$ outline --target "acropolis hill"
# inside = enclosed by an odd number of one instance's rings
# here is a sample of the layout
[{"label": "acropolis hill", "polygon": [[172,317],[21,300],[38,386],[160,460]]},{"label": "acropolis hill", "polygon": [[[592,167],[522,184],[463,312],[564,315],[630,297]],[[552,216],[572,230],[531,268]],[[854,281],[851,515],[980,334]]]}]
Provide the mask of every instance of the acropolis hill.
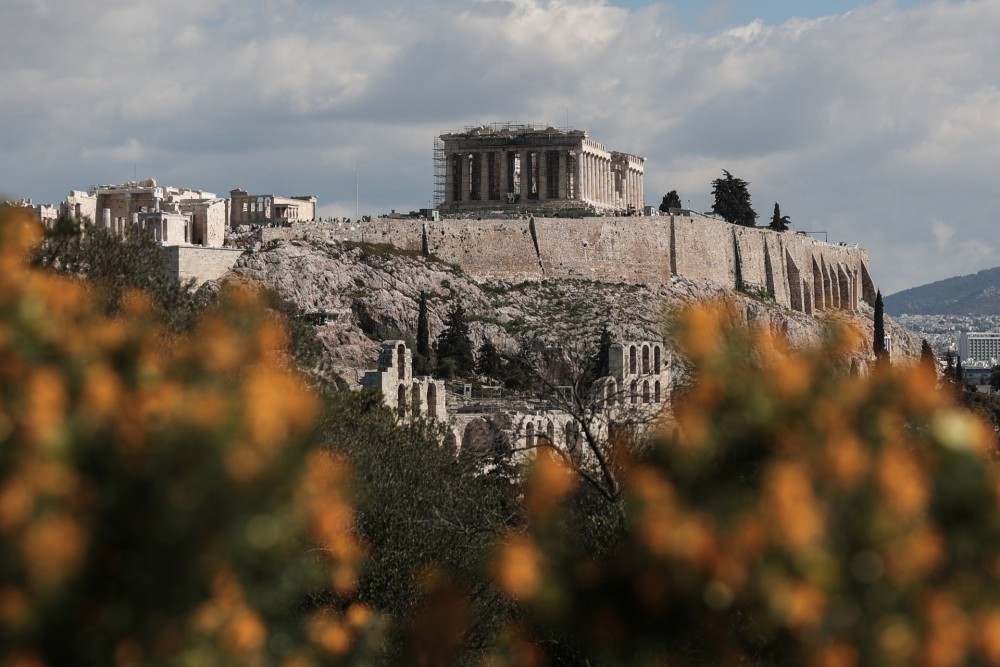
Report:
[{"label": "acropolis hill", "polygon": [[686,210],[667,215],[644,215],[644,157],[610,150],[581,131],[507,124],[495,124],[442,135],[435,150],[435,198],[445,220],[380,219],[362,223],[293,224],[289,227],[261,229],[261,241],[304,238],[388,244],[404,250],[423,252],[457,265],[476,280],[516,282],[561,278],[653,285],[670,283],[671,276],[711,280],[722,286],[765,293],[779,305],[807,314],[829,309],[856,312],[862,299],[872,305],[877,293],[869,272],[867,252],[857,247],[825,243],[803,235],[737,226]]},{"label": "acropolis hill", "polygon": [[876,290],[869,274],[867,253],[861,248],[824,243],[806,236],[738,226],[693,213],[682,215],[634,217],[491,219],[452,219],[437,221],[382,219],[364,223],[295,224],[286,228],[262,228],[262,242],[295,238],[387,244],[409,251],[424,252],[459,267],[474,280],[516,283],[556,278],[653,285],[670,284],[671,276],[711,280],[723,287],[762,290],[779,305],[807,314],[832,308],[857,311],[861,300],[873,305]]}]

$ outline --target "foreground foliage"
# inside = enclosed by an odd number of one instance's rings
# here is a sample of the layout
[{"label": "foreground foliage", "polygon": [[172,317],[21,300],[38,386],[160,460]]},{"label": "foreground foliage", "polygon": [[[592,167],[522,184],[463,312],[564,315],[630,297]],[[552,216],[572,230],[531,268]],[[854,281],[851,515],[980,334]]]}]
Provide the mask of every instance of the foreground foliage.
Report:
[{"label": "foreground foliage", "polygon": [[316,607],[315,600],[326,590],[341,598],[355,590],[361,549],[350,532],[352,511],[345,495],[346,466],[327,454],[312,451],[306,438],[320,405],[284,363],[285,328],[247,292],[231,291],[194,323],[191,335],[168,337],[147,294],[125,290],[111,309],[102,291],[47,270],[27,267],[25,259],[41,238],[38,226],[14,212],[0,211],[0,663],[22,665],[274,664],[295,657],[307,664],[345,654],[371,616],[363,606]]},{"label": "foreground foliage", "polygon": [[[833,362],[864,344],[850,332],[835,332],[821,349],[795,353],[772,331],[746,329],[724,308],[695,308],[681,315],[673,335],[696,377],[690,390],[675,401],[676,420],[637,455],[628,441],[610,449],[623,491],[612,503],[545,452],[522,479],[502,461],[474,462],[438,446],[443,434],[432,424],[399,425],[374,395],[330,391],[324,400],[305,389],[301,377],[289,370],[288,329],[258,297],[241,290],[224,290],[217,304],[199,309],[186,333],[167,328],[153,298],[128,288],[113,298],[90,283],[26,263],[40,231],[25,218],[0,210],[0,663],[15,665],[318,665],[322,664],[625,665],[984,665],[1000,663],[1000,485],[992,430],[955,405],[952,393],[936,389],[933,368],[878,365],[870,378],[856,377]],[[348,477],[358,494],[348,499]]]},{"label": "foreground foliage", "polygon": [[[507,591],[522,603],[530,620],[515,627],[511,664],[539,664],[548,651],[531,641],[540,626],[600,664],[638,664],[983,665],[1000,663],[1000,487],[992,431],[953,404],[950,394],[936,390],[934,374],[922,366],[902,369],[881,365],[869,380],[835,370],[829,358],[860,346],[858,336],[841,331],[822,349],[806,353],[789,351],[780,335],[736,326],[727,310],[699,308],[685,314],[675,335],[697,370],[698,380],[678,405],[676,429],[664,433],[651,455],[627,465],[628,535],[607,558],[566,547],[558,509],[538,518],[527,532],[513,533],[498,558],[498,571]],[[574,486],[570,474],[548,461],[535,472],[547,480],[535,489],[549,509]]]}]

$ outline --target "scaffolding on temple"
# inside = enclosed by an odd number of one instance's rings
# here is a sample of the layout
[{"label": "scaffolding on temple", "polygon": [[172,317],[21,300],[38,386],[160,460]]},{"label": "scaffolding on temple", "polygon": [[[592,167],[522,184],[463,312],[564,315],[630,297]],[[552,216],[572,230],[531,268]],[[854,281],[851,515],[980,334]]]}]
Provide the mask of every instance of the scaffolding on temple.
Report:
[{"label": "scaffolding on temple", "polygon": [[433,163],[433,208],[439,208],[445,201],[446,191],[446,174],[447,164],[443,141],[439,135],[434,138]]}]

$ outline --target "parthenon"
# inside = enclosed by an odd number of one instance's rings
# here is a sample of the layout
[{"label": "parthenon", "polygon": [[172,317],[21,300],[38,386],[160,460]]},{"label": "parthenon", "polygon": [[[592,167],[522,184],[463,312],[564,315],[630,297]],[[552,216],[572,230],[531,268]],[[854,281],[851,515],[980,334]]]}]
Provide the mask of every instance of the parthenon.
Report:
[{"label": "parthenon", "polygon": [[579,211],[589,213],[641,213],[643,209],[643,178],[645,158],[630,154],[610,151],[602,144],[588,138],[586,132],[572,129],[538,128],[526,125],[495,124],[442,135],[436,157],[438,185],[437,200],[442,212],[453,213],[510,209],[529,212]]}]

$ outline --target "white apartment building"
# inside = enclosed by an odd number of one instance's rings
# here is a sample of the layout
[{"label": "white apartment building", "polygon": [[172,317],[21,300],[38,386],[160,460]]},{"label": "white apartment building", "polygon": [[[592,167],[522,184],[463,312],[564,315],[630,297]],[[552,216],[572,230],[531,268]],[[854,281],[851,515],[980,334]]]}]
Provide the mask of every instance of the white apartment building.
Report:
[{"label": "white apartment building", "polygon": [[964,363],[970,361],[992,361],[1000,359],[1000,333],[994,332],[961,332],[959,336],[959,353]]}]

